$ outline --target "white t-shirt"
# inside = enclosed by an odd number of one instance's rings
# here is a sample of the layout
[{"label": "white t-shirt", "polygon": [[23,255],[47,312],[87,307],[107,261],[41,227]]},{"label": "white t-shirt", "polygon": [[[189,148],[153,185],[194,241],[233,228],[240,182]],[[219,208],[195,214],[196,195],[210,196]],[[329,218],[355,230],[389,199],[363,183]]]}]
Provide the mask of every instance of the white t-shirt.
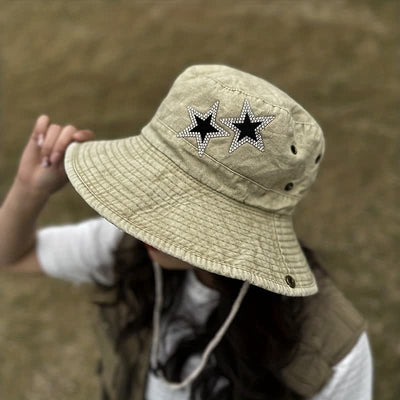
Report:
[{"label": "white t-shirt", "polygon": [[[40,264],[44,272],[53,277],[69,281],[77,284],[89,282],[93,282],[93,278],[104,284],[113,283],[113,252],[117,247],[122,236],[123,232],[102,218],[93,218],[77,224],[49,227],[39,230],[37,236],[37,253]],[[371,353],[367,335],[364,331],[352,351],[333,368],[334,374],[319,394],[315,395],[311,400],[370,400],[372,396],[372,380],[373,370]],[[208,302],[212,307],[213,301],[218,299],[218,293],[202,284],[191,271],[187,276],[182,301],[181,311],[197,309],[202,311],[195,313],[198,318],[198,322],[203,322],[211,310],[204,306]],[[149,374],[146,391],[146,400],[187,400],[189,395],[189,389],[183,389],[178,391],[172,390],[154,375]],[[160,357],[166,357],[183,334],[172,326],[166,327],[162,320],[162,329],[166,329],[166,353]],[[198,363],[198,356],[193,356],[185,367],[189,371]]]}]

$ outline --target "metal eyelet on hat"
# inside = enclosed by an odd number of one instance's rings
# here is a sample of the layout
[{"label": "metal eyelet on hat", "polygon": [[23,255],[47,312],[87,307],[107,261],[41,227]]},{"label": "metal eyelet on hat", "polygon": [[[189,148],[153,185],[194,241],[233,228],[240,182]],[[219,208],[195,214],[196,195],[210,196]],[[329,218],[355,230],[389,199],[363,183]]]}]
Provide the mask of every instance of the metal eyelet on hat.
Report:
[{"label": "metal eyelet on hat", "polygon": [[290,182],[285,186],[284,190],[285,188],[285,191],[289,191],[293,189],[294,185],[292,182]]},{"label": "metal eyelet on hat", "polygon": [[294,155],[298,154],[297,153],[297,149],[295,145],[291,145],[291,150]]},{"label": "metal eyelet on hat", "polygon": [[319,154],[315,160],[316,165],[320,160],[321,158],[321,154]]},{"label": "metal eyelet on hat", "polygon": [[295,280],[291,275],[287,275],[286,277],[285,275],[285,280],[289,287],[290,286],[291,288],[295,288],[296,284]]}]

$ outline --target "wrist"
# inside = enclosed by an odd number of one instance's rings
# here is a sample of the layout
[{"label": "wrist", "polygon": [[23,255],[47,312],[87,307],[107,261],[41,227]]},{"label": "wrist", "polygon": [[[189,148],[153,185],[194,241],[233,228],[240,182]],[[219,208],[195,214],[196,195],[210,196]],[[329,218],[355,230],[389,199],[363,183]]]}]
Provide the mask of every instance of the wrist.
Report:
[{"label": "wrist", "polygon": [[0,208],[1,213],[0,220],[7,219],[24,220],[27,225],[34,225],[38,216],[48,200],[50,195],[30,187],[19,180],[15,179]]},{"label": "wrist", "polygon": [[32,205],[44,205],[48,200],[51,194],[49,192],[30,186],[24,182],[17,176],[14,180],[9,194],[13,196],[13,200],[20,200],[25,203],[29,203]]},{"label": "wrist", "polygon": [[16,178],[0,208],[0,225],[2,229],[0,233],[0,266],[8,265],[20,260],[23,255],[34,245],[35,241],[36,221],[40,214],[48,199],[49,195],[34,189],[23,183]]}]

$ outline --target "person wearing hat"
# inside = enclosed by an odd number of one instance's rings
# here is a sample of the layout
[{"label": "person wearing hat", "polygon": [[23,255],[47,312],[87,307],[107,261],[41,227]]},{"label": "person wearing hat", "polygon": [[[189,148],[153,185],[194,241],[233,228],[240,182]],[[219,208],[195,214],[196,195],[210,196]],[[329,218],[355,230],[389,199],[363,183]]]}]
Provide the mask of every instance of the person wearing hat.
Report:
[{"label": "person wearing hat", "polygon": [[[94,282],[98,321],[96,330],[102,355],[98,365],[103,399],[275,399],[336,399],[369,400],[372,395],[372,359],[364,320],[332,282],[311,251],[300,243],[293,228],[292,217],[295,207],[314,181],[325,150],[323,132],[312,117],[289,96],[265,80],[227,66],[217,65],[198,65],[187,68],[176,80],[152,119],[138,135],[116,140],[92,141],[93,132],[52,124],[47,116],[39,117],[23,155],[15,181],[0,210],[0,265],[20,271],[41,270],[52,276],[76,282]],[[66,183],[67,177],[79,194],[101,217],[76,224],[35,230],[35,220],[51,195]]]}]

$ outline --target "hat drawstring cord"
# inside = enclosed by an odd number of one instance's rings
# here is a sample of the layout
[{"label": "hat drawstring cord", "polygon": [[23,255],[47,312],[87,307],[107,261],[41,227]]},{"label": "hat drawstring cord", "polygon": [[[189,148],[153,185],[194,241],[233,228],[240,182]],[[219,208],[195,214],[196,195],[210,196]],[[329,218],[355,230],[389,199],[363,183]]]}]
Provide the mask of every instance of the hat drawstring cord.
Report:
[{"label": "hat drawstring cord", "polygon": [[[206,365],[209,357],[211,353],[219,343],[226,332],[237,313],[239,309],[243,299],[247,292],[249,287],[249,282],[244,281],[238,294],[226,319],[213,338],[209,343],[202,354],[200,364],[181,382],[169,382],[162,374],[160,378],[172,389],[178,390],[183,388],[193,382],[200,374]],[[151,357],[151,367],[156,370],[159,345],[160,333],[160,320],[161,308],[163,300],[162,283],[162,273],[161,268],[158,263],[153,262],[153,265],[155,277],[155,288],[156,293],[155,304],[153,314],[153,337]]]}]

